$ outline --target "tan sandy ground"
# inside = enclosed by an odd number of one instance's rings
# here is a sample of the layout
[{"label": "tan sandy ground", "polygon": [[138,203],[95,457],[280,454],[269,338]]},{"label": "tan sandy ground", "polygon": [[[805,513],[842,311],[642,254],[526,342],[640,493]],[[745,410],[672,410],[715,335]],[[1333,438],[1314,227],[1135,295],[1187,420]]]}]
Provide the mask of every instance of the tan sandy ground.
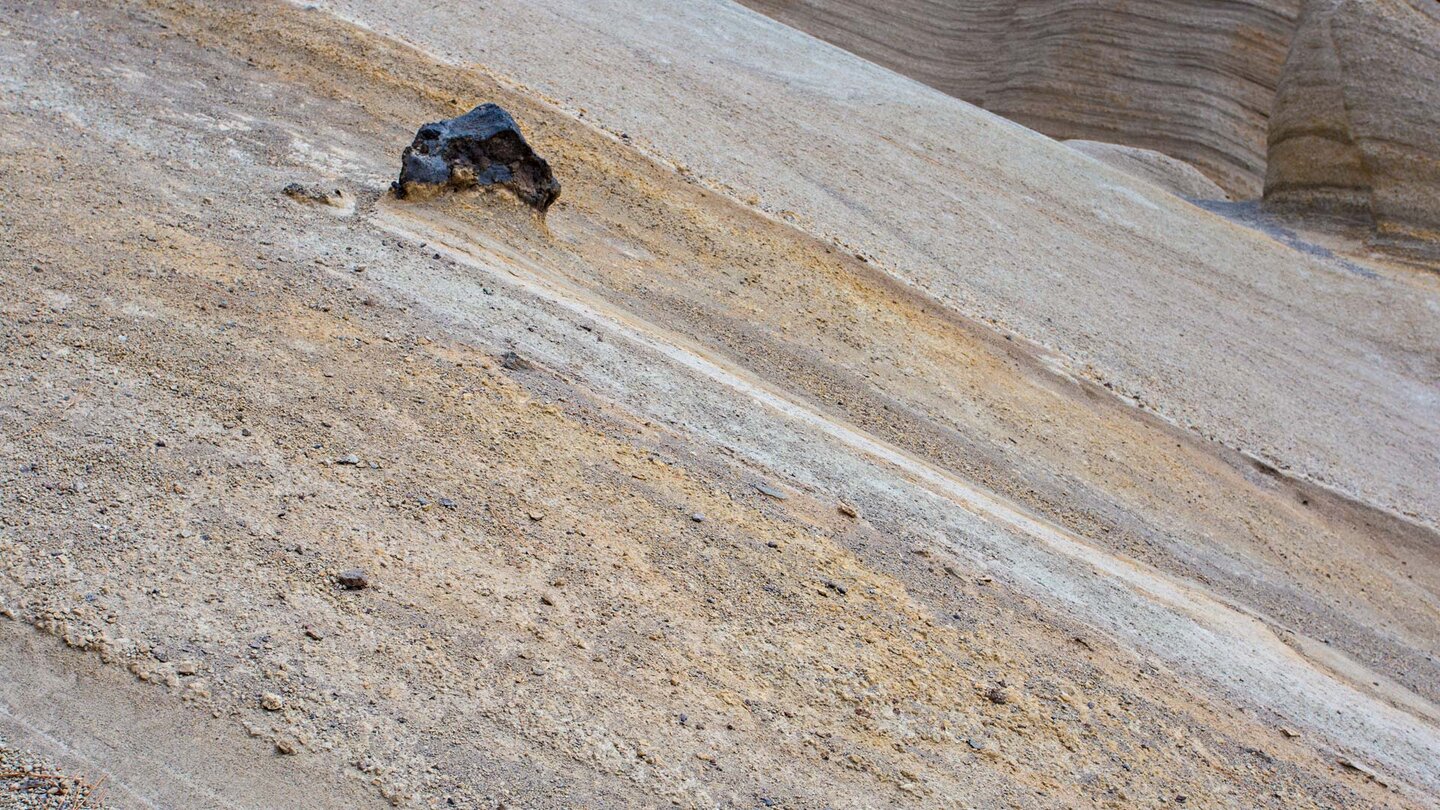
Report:
[{"label": "tan sandy ground", "polygon": [[1221,217],[1197,215],[1194,206],[1095,166],[1062,144],[823,44],[725,0],[490,0],[479,13],[468,4],[401,0],[321,0],[318,5],[418,45],[459,65],[482,64],[687,172],[693,178],[883,267],[888,274],[949,308],[1050,347],[1069,374],[1103,383],[1174,424],[1287,471],[1436,527],[1440,519],[1440,329],[1434,300],[1440,276],[1388,268],[1366,256],[1362,268],[1295,250]]},{"label": "tan sandy ground", "polygon": [[[283,4],[121,3],[9,7],[1,30],[0,171],[6,179],[0,307],[6,353],[0,402],[0,612],[4,612],[0,731],[82,768],[107,768],[119,805],[293,807],[297,789],[321,807],[384,799],[421,806],[1082,806],[1427,806],[1439,784],[1436,547],[1432,529],[1296,479],[1135,409],[1020,335],[997,333],[780,220],[765,218],[530,95],[324,15]],[[500,195],[468,195],[408,206],[384,195],[397,150],[418,125],[484,101],[504,103],[555,165],[566,192],[543,224]],[[341,187],[354,209],[299,205],[278,193],[292,180]],[[358,565],[370,572],[369,590],[339,591],[334,573]],[[512,349],[529,367],[505,368],[496,357]],[[141,713],[159,730],[126,737]],[[66,654],[32,625],[85,652]],[[126,669],[143,685],[108,682]]]}]

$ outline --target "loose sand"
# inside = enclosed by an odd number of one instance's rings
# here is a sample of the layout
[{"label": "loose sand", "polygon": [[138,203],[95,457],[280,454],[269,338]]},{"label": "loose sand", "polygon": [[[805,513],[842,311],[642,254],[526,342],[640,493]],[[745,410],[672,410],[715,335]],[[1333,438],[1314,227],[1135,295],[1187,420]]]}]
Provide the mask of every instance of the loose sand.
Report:
[{"label": "loose sand", "polygon": [[[1430,806],[1439,787],[1436,505],[1433,280],[1420,270],[1306,253],[1181,201],[1038,137],[727,5],[705,20],[659,3],[648,27],[601,2],[547,5],[554,51],[522,50],[532,10],[491,2],[469,23],[405,4],[345,7],[346,18],[282,3],[116,2],[9,6],[0,29],[0,171],[9,179],[0,232],[0,629],[0,734],[89,777],[110,774],[116,805],[294,807],[291,790],[326,808],[387,801],[414,806],[1163,806]],[[387,196],[398,152],[417,126],[483,101],[502,103],[554,166],[566,190],[543,223],[502,194],[460,194],[413,205]],[[341,188],[346,206],[302,205],[280,193],[291,181]],[[908,146],[875,137],[882,96],[907,111]],[[670,61],[662,81],[626,82],[623,49]],[[505,25],[516,35],[458,58],[445,42]],[[335,574],[364,567],[371,587],[342,591]],[[782,83],[754,65],[811,66]],[[706,49],[746,54],[739,63],[709,66]]]}]

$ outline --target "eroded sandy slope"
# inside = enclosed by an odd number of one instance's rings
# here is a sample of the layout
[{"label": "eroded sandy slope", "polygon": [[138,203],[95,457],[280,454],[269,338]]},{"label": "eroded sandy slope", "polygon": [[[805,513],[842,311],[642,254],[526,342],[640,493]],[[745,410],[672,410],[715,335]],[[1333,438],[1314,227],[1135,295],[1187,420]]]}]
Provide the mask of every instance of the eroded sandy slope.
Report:
[{"label": "eroded sandy slope", "polygon": [[[162,701],[212,719],[219,743],[244,729],[294,755],[273,755],[301,781],[333,773],[399,801],[427,805],[755,805],[767,799],[794,806],[1159,804],[1284,806],[1425,805],[1436,785],[1435,552],[1431,530],[1294,480],[1129,407],[1036,345],[967,320],[833,246],[741,207],[530,96],[320,14],[282,5],[122,4],[13,9],[4,33],[3,170],[15,194],[5,211],[3,455],[0,598],[6,612],[151,683]],[[544,225],[494,195],[404,206],[384,196],[396,150],[418,125],[483,100],[505,103],[555,164],[567,191]],[[277,192],[295,180],[340,185],[357,203],[353,213],[298,206]],[[358,564],[371,570],[370,590],[338,592],[332,574]],[[132,780],[156,779],[119,755],[108,766]],[[529,369],[496,363],[507,349],[529,358]],[[1178,207],[1169,217],[1234,230]],[[1386,276],[1386,290],[1421,290]]]},{"label": "eroded sandy slope", "polygon": [[1181,426],[1302,475],[1436,525],[1440,517],[1440,390],[1433,280],[1410,272],[1376,278],[1296,252],[1121,176],[1099,172],[1064,146],[722,0],[571,0],[541,4],[496,0],[477,13],[465,3],[330,1],[320,3],[377,30],[394,33],[458,64],[484,64],[691,172],[716,187],[877,261],[898,278],[962,313],[1005,327],[1057,350],[1073,374],[1103,381]]}]

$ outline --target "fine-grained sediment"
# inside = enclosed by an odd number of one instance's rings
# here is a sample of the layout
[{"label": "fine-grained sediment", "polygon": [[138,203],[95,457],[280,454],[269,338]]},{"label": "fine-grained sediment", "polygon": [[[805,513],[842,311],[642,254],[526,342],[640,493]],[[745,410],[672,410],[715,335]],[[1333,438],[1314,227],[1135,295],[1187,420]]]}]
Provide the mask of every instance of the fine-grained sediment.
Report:
[{"label": "fine-grained sediment", "polygon": [[1268,115],[1302,0],[1155,0],[1140,5],[1119,0],[1044,0],[1040,2],[908,0],[741,0],[745,5],[936,88],[1056,138],[1104,141],[1154,150],[1198,166],[1233,197],[1258,197],[1264,176]]},{"label": "fine-grained sediment", "polygon": [[1378,243],[1406,252],[1435,253],[1440,235],[1440,83],[1440,6],[1430,0],[1315,0],[1308,4],[1280,83],[1271,124],[1265,198],[1267,206],[1286,211],[1335,216],[1373,226]]},{"label": "fine-grained sediment", "polygon": [[[0,28],[7,103],[0,105],[0,171],[8,180],[0,240],[0,737],[144,799],[112,795],[113,806],[235,807],[1064,806],[1418,807],[1440,790],[1437,492],[1440,287],[1397,265],[1221,218],[1027,130],[717,0],[490,0],[484,4],[252,0],[62,0],[12,4]],[[398,148],[418,124],[464,114],[480,98],[504,105],[567,186],[542,228],[524,205],[468,192],[417,205],[387,195]]]},{"label": "fine-grained sediment", "polygon": [[1227,200],[1228,196],[1219,186],[1193,166],[1158,152],[1117,144],[1093,141],[1071,140],[1066,143],[1070,148],[1134,177],[1148,181],[1183,198],[1195,200]]}]

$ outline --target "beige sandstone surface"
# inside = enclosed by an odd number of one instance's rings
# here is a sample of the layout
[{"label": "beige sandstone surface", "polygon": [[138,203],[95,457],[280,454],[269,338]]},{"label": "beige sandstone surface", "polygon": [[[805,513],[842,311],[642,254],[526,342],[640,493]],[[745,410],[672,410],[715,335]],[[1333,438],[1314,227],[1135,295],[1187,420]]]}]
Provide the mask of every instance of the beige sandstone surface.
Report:
[{"label": "beige sandstone surface", "polygon": [[1268,208],[1326,225],[1330,219],[1360,224],[1375,246],[1405,255],[1436,256],[1440,237],[1440,98],[1434,78],[1440,71],[1440,7],[1432,0],[1266,0],[1222,3],[1176,0],[1138,4],[1108,0],[1052,0],[1024,3],[997,0],[873,2],[869,0],[745,0],[747,5],[841,47],[1056,138],[1095,141],[1159,153],[1199,167],[1237,200],[1264,196]]},{"label": "beige sandstone surface", "polygon": [[1170,194],[1147,194],[1050,140],[724,2],[637,6],[613,0],[550,7],[498,0],[478,19],[461,7],[332,0],[323,7],[461,65],[482,53],[488,67],[704,183],[865,260],[947,308],[1025,336],[1055,351],[1066,372],[1110,387],[1175,424],[1288,471],[1432,525],[1440,522],[1440,403],[1434,395],[1440,362],[1428,348],[1440,341],[1428,275],[1367,269],[1302,244],[1281,243],[1242,224],[1204,215]]},{"label": "beige sandstone surface", "polygon": [[[320,807],[723,807],[1432,806],[1440,783],[1436,440],[1437,284],[1416,269],[1224,220],[1046,139],[722,2],[334,3],[318,7],[210,0],[7,3],[0,21],[0,166],[9,190],[0,225],[0,736],[111,785],[114,806]],[[565,191],[543,222],[501,194],[461,194],[413,205],[387,194],[400,150],[419,125],[484,101],[505,105],[555,167]],[[280,193],[292,181],[342,189],[342,206],[304,205]],[[341,590],[337,573],[364,567],[369,588]]]},{"label": "beige sandstone surface", "polygon": [[899,0],[742,0],[746,5],[950,94],[1056,138],[1092,140],[1153,150],[1195,165],[1236,198],[1258,197],[1265,174],[1267,121],[1300,6],[1300,0],[1155,0],[1139,3],[1122,0],[961,0]]},{"label": "beige sandstone surface", "polygon": [[1406,252],[1433,256],[1440,252],[1440,82],[1440,6],[1430,0],[1382,0],[1358,2],[1318,0],[1307,4],[1292,53],[1286,63],[1273,115],[1265,193],[1266,204],[1278,210],[1326,214],[1356,220],[1374,230],[1376,242]]},{"label": "beige sandstone surface", "polygon": [[1065,143],[1073,149],[1132,176],[1154,184],[1180,197],[1198,200],[1229,200],[1228,195],[1217,185],[1193,166],[1157,152],[1117,144],[1092,141],[1072,140]]}]

